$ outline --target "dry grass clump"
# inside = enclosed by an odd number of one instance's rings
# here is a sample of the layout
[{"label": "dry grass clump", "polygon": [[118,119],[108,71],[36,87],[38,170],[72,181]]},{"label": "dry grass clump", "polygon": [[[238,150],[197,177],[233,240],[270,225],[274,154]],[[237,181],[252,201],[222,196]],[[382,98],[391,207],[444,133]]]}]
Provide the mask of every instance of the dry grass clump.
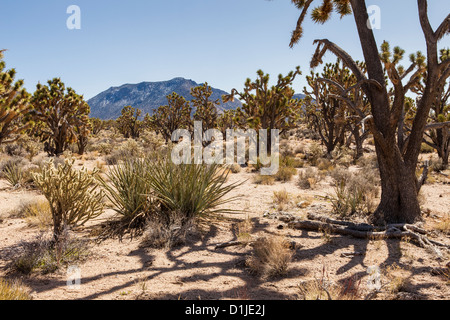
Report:
[{"label": "dry grass clump", "polygon": [[266,185],[273,185],[275,182],[275,177],[271,175],[264,175],[258,174],[253,177],[253,183],[257,184]]},{"label": "dry grass clump", "polygon": [[434,225],[434,230],[436,230],[445,234],[449,235],[450,233],[450,215],[448,214],[447,214],[438,222]]},{"label": "dry grass clump", "polygon": [[231,173],[235,174],[241,172],[241,166],[238,164],[232,164],[232,166],[231,164],[229,168],[231,172]]},{"label": "dry grass clump", "polygon": [[289,264],[291,261],[293,256],[293,252],[290,247],[290,243],[284,238],[280,236],[272,236],[270,237],[261,237],[256,240],[253,245],[253,253],[251,257],[247,259],[246,264],[250,269],[251,271],[265,279],[284,275],[287,273]]},{"label": "dry grass clump", "polygon": [[388,292],[392,294],[396,294],[402,291],[407,291],[407,289],[410,284],[410,276],[405,274],[406,270],[402,269],[401,267],[394,263],[394,264],[386,268],[384,274],[388,281],[387,288]]},{"label": "dry grass clump", "polygon": [[31,298],[29,294],[27,289],[18,281],[9,281],[4,279],[0,279],[0,301],[6,301],[27,300],[31,300]]},{"label": "dry grass clump", "polygon": [[299,289],[299,297],[303,300],[357,300],[361,298],[360,285],[361,281],[353,277],[348,278],[338,282],[334,282],[330,281],[324,265],[321,276],[322,277],[300,283],[298,287]]},{"label": "dry grass clump", "polygon": [[53,224],[52,218],[52,214],[50,206],[47,200],[37,200],[32,202],[31,202],[24,205],[21,210],[21,216],[27,221],[30,226],[35,226],[43,230],[49,228]]},{"label": "dry grass clump", "polygon": [[282,190],[273,192],[273,203],[278,206],[277,207],[279,211],[283,211],[291,202],[291,195],[284,189]]}]

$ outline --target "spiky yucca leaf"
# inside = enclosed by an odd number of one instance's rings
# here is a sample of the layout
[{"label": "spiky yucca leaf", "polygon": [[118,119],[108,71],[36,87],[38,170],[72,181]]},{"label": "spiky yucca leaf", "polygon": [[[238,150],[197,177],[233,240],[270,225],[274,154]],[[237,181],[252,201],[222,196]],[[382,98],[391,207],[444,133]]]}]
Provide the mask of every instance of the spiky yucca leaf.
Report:
[{"label": "spiky yucca leaf", "polygon": [[169,159],[162,159],[152,165],[146,177],[148,183],[161,203],[161,207],[170,212],[176,212],[181,215],[187,220],[201,215],[223,213],[235,213],[239,211],[225,208],[220,206],[228,203],[237,197],[223,198],[230,192],[237,187],[241,183],[236,183],[225,185],[228,172],[220,170],[221,166],[217,164],[208,165],[196,164],[186,164],[176,165]]}]

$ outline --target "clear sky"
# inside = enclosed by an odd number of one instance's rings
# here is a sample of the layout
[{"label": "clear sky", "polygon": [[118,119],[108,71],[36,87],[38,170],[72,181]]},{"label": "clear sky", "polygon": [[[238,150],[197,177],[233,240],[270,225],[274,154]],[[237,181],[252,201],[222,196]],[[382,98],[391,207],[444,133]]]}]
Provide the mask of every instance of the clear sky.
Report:
[{"label": "clear sky", "polygon": [[[205,81],[214,87],[229,91],[233,88],[241,90],[246,78],[255,78],[257,69],[261,69],[275,79],[279,73],[285,74],[300,65],[303,75],[295,84],[295,91],[301,92],[305,83],[304,76],[309,73],[309,61],[314,51],[313,40],[319,38],[328,38],[346,50],[357,59],[363,59],[353,17],[349,16],[341,20],[336,14],[328,24],[316,25],[308,18],[304,26],[304,37],[293,49],[289,48],[290,35],[296,24],[300,11],[288,0],[90,0],[0,0],[0,47],[8,50],[5,54],[6,68],[17,68],[17,78],[24,79],[26,88],[32,93],[38,82],[44,83],[54,77],[61,77],[64,82],[88,99],[112,86],[145,81],[163,81],[178,77],[188,78],[200,83]],[[398,45],[406,50],[407,55],[418,50],[425,52],[424,41],[419,24],[416,0],[366,0],[367,5],[378,5],[381,10],[381,30],[375,30],[377,41],[388,40],[392,46]],[[450,11],[450,0],[429,0],[429,14],[432,25],[435,29]],[[69,16],[66,12],[69,5],[77,5],[81,10],[81,30],[69,30],[65,24]],[[441,47],[450,47],[449,40],[441,43]],[[329,59],[335,59],[331,54],[326,54]]]}]

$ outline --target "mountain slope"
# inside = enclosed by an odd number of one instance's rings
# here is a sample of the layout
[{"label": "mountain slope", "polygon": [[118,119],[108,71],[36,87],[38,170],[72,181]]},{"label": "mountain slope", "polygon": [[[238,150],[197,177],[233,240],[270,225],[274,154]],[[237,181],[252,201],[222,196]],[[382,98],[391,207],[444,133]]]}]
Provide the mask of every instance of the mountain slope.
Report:
[{"label": "mountain slope", "polygon": [[[184,97],[188,100],[191,100],[190,89],[200,85],[194,81],[182,78],[175,78],[171,80],[159,82],[144,82],[137,84],[125,84],[119,87],[112,87],[87,101],[91,108],[91,117],[94,117],[106,120],[109,119],[115,119],[121,115],[121,111],[124,106],[130,105],[143,111],[143,116],[147,113],[152,114],[153,110],[162,105],[166,105],[167,101],[166,96],[174,92]],[[220,105],[220,110],[235,109],[242,105],[239,101],[235,101]],[[213,93],[210,100],[220,99],[222,102],[222,96],[228,92],[213,88]]]}]

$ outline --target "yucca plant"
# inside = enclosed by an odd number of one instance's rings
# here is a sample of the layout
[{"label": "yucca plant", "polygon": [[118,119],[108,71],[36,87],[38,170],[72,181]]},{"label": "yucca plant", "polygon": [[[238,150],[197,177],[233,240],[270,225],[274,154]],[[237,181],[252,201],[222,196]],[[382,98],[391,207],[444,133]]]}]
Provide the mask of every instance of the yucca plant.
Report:
[{"label": "yucca plant", "polygon": [[13,188],[18,187],[22,184],[24,177],[23,171],[19,164],[15,162],[10,161],[4,166],[3,170],[3,174],[5,178],[12,186]]},{"label": "yucca plant", "polygon": [[221,166],[217,164],[208,165],[200,164],[175,164],[169,159],[162,159],[151,165],[145,178],[148,184],[153,191],[155,196],[161,203],[161,210],[162,214],[167,214],[176,213],[182,216],[185,222],[197,217],[209,214],[228,213],[235,213],[238,211],[225,208],[224,205],[236,199],[237,197],[223,198],[240,184],[239,182],[225,185],[229,170],[220,170]]},{"label": "yucca plant", "polygon": [[152,205],[151,190],[148,183],[143,177],[147,174],[150,162],[142,159],[128,159],[121,162],[116,166],[111,168],[107,176],[110,183],[101,178],[98,178],[106,192],[106,197],[114,204],[114,209],[121,218],[121,220],[130,224],[138,220],[143,221],[151,212]]}]

